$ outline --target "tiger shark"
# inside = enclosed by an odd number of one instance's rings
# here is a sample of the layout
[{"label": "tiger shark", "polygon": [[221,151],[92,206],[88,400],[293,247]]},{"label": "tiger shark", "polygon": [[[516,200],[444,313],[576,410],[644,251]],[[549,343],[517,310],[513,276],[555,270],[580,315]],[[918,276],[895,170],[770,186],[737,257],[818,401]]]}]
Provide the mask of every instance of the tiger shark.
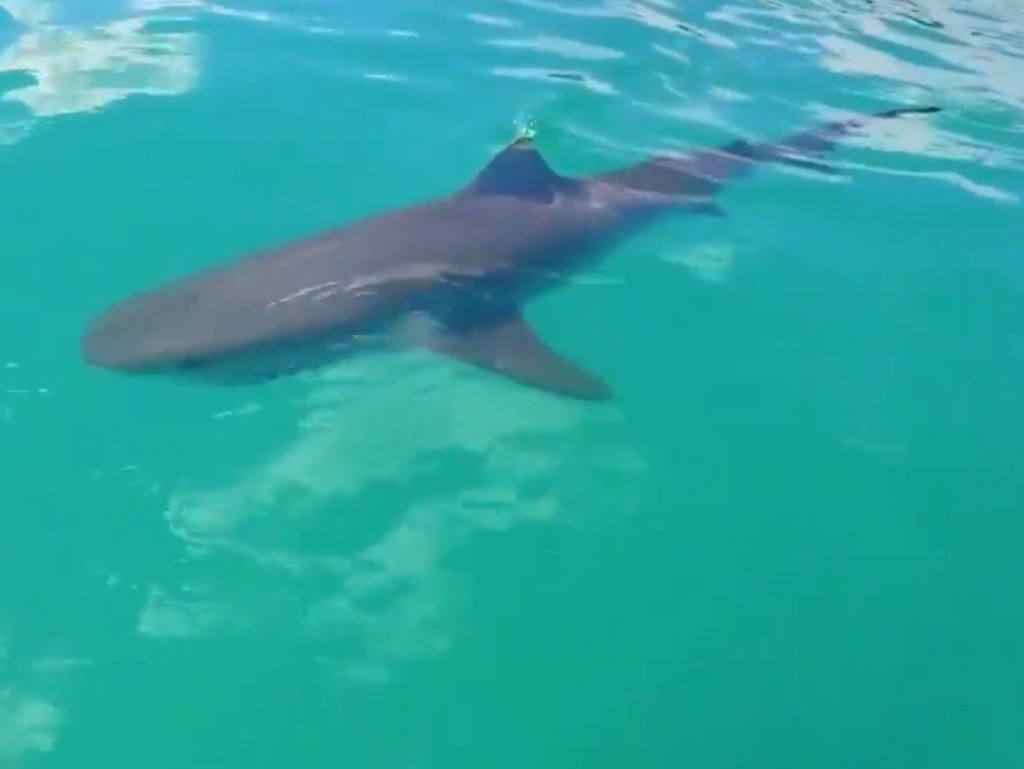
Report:
[{"label": "tiger shark", "polygon": [[656,154],[618,169],[575,178],[555,172],[528,137],[520,137],[503,146],[464,186],[448,194],[368,216],[353,223],[245,255],[120,300],[87,322],[81,341],[83,359],[91,366],[123,373],[181,376],[225,384],[254,384],[323,366],[365,350],[421,348],[552,394],[589,401],[607,400],[613,393],[603,379],[544,342],[522,313],[534,298],[570,283],[574,273],[588,266],[633,233],[674,212],[723,217],[713,197],[728,182],[750,174],[758,163],[780,163],[826,172],[835,171],[820,159],[867,119],[939,112],[939,107],[907,107],[824,123],[773,142],[738,140],[686,155]]}]

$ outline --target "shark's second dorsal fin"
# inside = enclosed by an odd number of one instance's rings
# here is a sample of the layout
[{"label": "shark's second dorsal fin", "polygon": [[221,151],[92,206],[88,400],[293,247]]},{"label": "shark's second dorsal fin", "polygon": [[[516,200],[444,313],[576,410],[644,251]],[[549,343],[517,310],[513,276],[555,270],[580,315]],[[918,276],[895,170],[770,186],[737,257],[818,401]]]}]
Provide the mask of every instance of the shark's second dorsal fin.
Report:
[{"label": "shark's second dorsal fin", "polygon": [[572,188],[573,181],[557,174],[547,163],[528,137],[521,137],[509,144],[496,155],[488,163],[460,193],[465,196],[504,196],[535,200],[539,202],[552,202],[558,191]]}]

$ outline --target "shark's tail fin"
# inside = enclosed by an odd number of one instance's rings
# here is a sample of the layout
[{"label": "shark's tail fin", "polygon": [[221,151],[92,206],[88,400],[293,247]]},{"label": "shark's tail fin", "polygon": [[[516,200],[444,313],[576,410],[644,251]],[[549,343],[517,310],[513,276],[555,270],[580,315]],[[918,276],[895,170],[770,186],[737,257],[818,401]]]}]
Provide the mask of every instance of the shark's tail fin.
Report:
[{"label": "shark's tail fin", "polygon": [[823,163],[819,159],[836,148],[837,142],[857,129],[863,127],[868,119],[887,119],[913,114],[932,114],[942,110],[936,106],[894,108],[865,116],[824,123],[813,129],[793,134],[778,142],[753,145],[752,159],[762,161],[781,163],[828,173],[834,172],[831,167]]},{"label": "shark's tail fin", "polygon": [[895,108],[874,114],[876,117],[887,118],[896,117],[908,114],[933,114],[941,111],[940,107],[932,105],[932,106],[911,107],[899,108]]},{"label": "shark's tail fin", "polygon": [[759,162],[773,162],[829,173],[834,170],[821,161],[822,157],[834,150],[838,141],[864,125],[868,119],[886,119],[912,114],[929,114],[941,111],[937,106],[921,106],[889,109],[864,116],[824,123],[805,131],[795,133],[775,142],[755,143],[744,140],[737,140],[713,149],[699,151],[684,157],[653,157],[619,170],[599,175],[597,179],[630,189],[670,195],[709,197],[730,181],[749,175]]}]

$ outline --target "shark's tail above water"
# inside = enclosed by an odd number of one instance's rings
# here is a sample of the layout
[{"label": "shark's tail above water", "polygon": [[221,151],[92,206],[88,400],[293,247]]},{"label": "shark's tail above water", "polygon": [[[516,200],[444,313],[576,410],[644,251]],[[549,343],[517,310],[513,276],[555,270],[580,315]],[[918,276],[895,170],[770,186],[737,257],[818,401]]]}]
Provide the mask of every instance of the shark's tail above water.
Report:
[{"label": "shark's tail above water", "polygon": [[740,139],[710,150],[702,150],[684,157],[656,156],[619,170],[602,174],[596,179],[635,190],[670,195],[710,197],[728,182],[751,174],[757,163],[773,162],[828,173],[834,172],[832,168],[819,159],[835,149],[838,141],[864,126],[869,119],[887,119],[913,114],[932,114],[942,110],[936,106],[895,108],[858,117],[824,123],[812,129],[795,133],[775,142],[755,143]]}]

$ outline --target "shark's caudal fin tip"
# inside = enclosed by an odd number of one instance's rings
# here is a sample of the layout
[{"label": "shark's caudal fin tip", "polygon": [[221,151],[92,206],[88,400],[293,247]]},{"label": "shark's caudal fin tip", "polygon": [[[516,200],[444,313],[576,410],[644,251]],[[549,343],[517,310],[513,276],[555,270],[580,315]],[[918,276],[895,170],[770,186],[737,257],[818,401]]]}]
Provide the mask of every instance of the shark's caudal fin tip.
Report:
[{"label": "shark's caudal fin tip", "polygon": [[912,114],[934,114],[942,111],[942,108],[936,105],[926,105],[928,106],[908,107],[894,108],[876,114],[880,117],[886,118],[897,117]]}]

